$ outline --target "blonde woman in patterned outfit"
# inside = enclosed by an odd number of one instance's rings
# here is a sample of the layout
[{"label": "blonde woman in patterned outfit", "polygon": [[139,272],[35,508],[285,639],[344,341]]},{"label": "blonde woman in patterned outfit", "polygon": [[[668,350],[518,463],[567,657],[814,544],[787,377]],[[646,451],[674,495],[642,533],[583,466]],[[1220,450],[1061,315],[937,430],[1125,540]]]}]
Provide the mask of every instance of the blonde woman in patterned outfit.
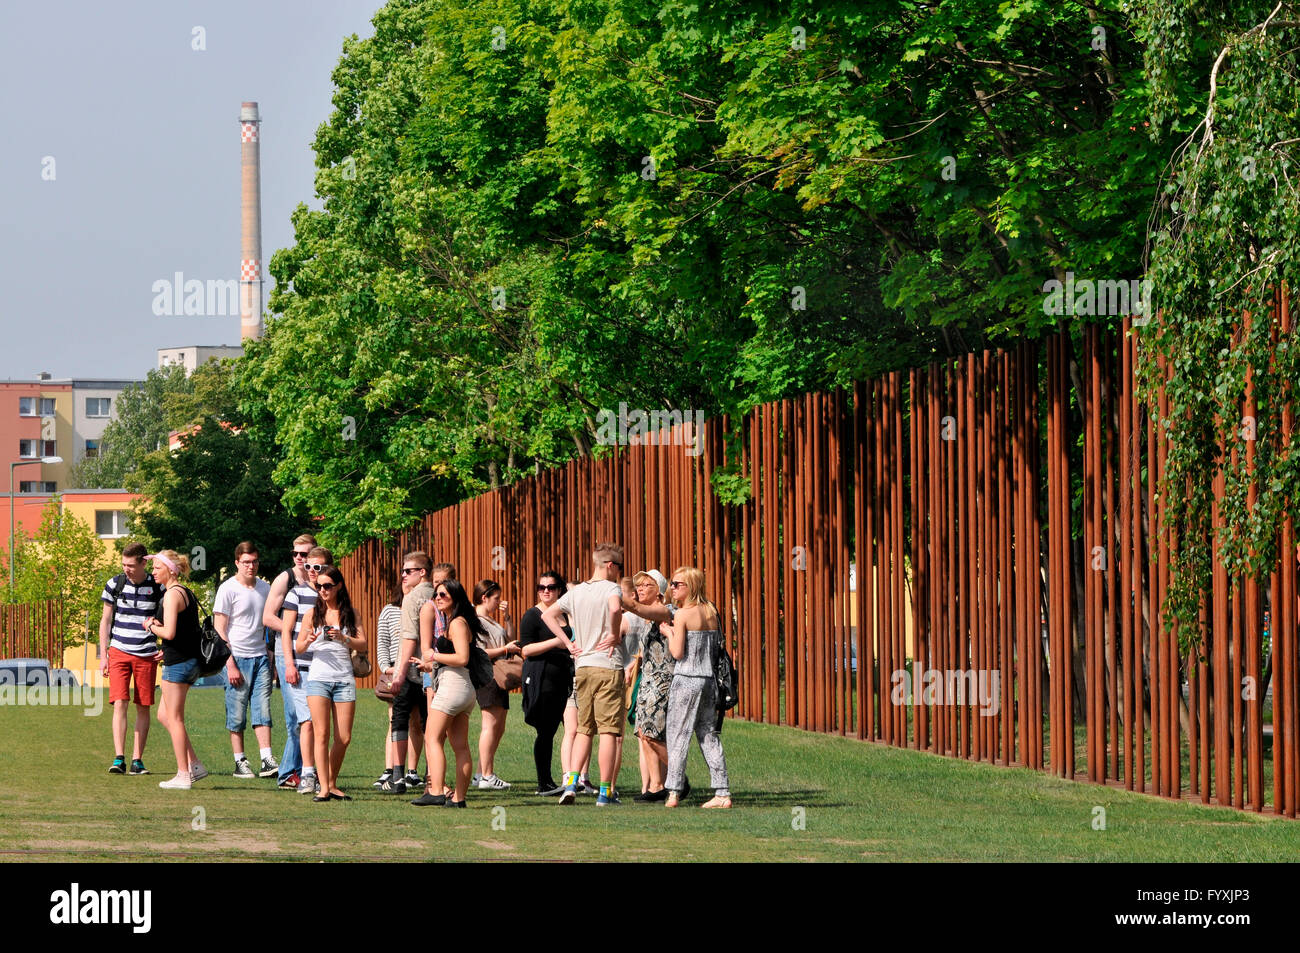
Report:
[{"label": "blonde woman in patterned outfit", "polygon": [[673,573],[669,591],[677,606],[669,639],[669,651],[676,662],[670,690],[667,717],[668,775],[666,785],[669,791],[664,807],[674,808],[679,805],[685,778],[685,767],[692,731],[697,736],[715,788],[715,796],[701,807],[708,808],[732,808],[725,758],[717,726],[716,688],[713,673],[714,650],[720,641],[720,622],[716,609],[705,598],[703,573],[692,567],[681,567]]}]

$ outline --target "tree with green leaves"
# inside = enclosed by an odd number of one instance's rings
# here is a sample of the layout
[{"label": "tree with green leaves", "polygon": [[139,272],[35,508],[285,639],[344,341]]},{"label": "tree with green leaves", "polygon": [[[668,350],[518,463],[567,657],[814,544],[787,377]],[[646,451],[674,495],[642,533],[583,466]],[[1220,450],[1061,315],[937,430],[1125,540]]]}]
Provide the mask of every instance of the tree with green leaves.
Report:
[{"label": "tree with green leaves", "polygon": [[219,578],[222,567],[233,568],[233,548],[246,539],[258,544],[265,572],[269,574],[291,563],[289,540],[302,531],[302,523],[290,517],[272,480],[273,454],[246,429],[245,420],[239,415],[231,386],[231,362],[209,362],[194,371],[188,393],[174,394],[168,412],[173,423],[185,422],[178,437],[180,446],[174,451],[166,448],[144,455],[137,469],[127,477],[128,487],[142,496],[133,511],[133,531],[152,548],[167,547],[190,555],[195,581]]},{"label": "tree with green leaves", "polygon": [[[1164,605],[1167,623],[1176,624],[1185,648],[1203,648],[1202,597],[1210,589],[1215,542],[1225,565],[1232,574],[1265,575],[1278,561],[1277,532],[1285,517],[1300,518],[1300,457],[1296,432],[1283,439],[1283,408],[1294,405],[1300,362],[1295,319],[1284,333],[1273,297],[1280,289],[1297,287],[1294,272],[1300,245],[1300,193],[1294,168],[1300,160],[1300,88],[1294,80],[1300,65],[1300,5],[1289,2],[1234,2],[1196,4],[1144,2],[1135,8],[1152,84],[1153,136],[1176,136],[1179,145],[1163,176],[1153,218],[1149,262],[1160,316],[1142,334],[1144,396],[1151,402],[1161,387],[1168,399],[1168,456],[1162,495],[1171,529],[1173,580]],[[1225,487],[1216,526],[1213,512],[1216,480]],[[1248,450],[1253,453],[1254,468],[1245,467]]]},{"label": "tree with green leaves", "polygon": [[178,416],[184,417],[183,407],[194,387],[182,364],[173,364],[149,370],[144,381],[124,389],[116,400],[116,415],[108,424],[101,439],[98,455],[78,462],[70,471],[68,484],[70,488],[125,488],[129,475],[137,469],[146,454],[166,448],[169,434]]},{"label": "tree with green leaves", "polygon": [[[116,571],[116,564],[106,551],[104,544],[89,525],[72,514],[63,511],[59,496],[54,496],[43,506],[39,527],[31,539],[21,533],[15,540],[13,564],[13,602],[32,603],[50,600],[56,604],[59,624],[66,645],[78,645],[96,633],[100,610],[99,598],[105,583]],[[87,630],[87,618],[92,625]]]},{"label": "tree with green leaves", "polygon": [[[266,339],[250,347],[236,386],[253,430],[278,449],[275,477],[290,508],[315,514],[340,549],[408,525],[423,512],[581,454],[598,453],[599,410],[626,405],[738,415],[758,403],[836,385],[1056,327],[1064,318],[1044,312],[1044,283],[1074,273],[1101,281],[1141,278],[1144,224],[1170,143],[1147,133],[1149,90],[1132,21],[1116,1],[1089,5],[884,2],[661,4],[576,0],[393,0],[376,14],[374,37],[348,40],[335,75],[334,113],[316,136],[320,211],[295,210],[295,244],[271,258],[276,281]],[[742,495],[746,483],[720,474],[717,486]]]}]

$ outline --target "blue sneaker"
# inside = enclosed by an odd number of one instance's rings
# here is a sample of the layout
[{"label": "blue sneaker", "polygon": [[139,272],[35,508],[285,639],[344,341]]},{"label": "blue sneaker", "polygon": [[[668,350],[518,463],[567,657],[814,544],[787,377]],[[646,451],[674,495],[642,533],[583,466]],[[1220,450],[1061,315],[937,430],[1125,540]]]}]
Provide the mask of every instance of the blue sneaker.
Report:
[{"label": "blue sneaker", "polygon": [[596,806],[616,806],[622,804],[616,794],[611,793],[607,796],[602,794],[597,796]]},{"label": "blue sneaker", "polygon": [[577,788],[575,784],[570,784],[565,786],[564,790],[560,795],[558,801],[559,805],[572,805],[576,802],[577,792]]}]

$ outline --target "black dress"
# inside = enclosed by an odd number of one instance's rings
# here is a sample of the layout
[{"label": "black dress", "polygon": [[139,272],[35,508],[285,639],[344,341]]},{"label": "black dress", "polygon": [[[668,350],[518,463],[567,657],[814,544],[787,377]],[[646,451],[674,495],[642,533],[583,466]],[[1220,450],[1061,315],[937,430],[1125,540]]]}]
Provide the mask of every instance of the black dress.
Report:
[{"label": "black dress", "polygon": [[[522,704],[525,720],[532,727],[562,722],[565,706],[573,686],[574,666],[571,652],[557,647],[537,656],[525,658],[523,666]],[[554,636],[542,621],[542,611],[535,606],[527,610],[521,619],[519,641],[522,646],[550,640]],[[569,639],[573,639],[571,627],[566,625],[561,628]]]}]

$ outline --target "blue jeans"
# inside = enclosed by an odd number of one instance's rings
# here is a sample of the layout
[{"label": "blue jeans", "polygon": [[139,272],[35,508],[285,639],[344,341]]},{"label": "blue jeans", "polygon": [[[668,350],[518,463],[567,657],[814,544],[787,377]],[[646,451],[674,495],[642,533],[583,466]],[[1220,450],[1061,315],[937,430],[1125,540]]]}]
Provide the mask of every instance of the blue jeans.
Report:
[{"label": "blue jeans", "polygon": [[285,679],[285,658],[277,653],[275,660],[282,693],[284,714],[287,733],[286,743],[280,761],[279,782],[283,781],[291,774],[301,774],[302,762],[299,734],[299,720],[297,716],[295,696],[305,688],[300,680],[299,686],[290,686]]},{"label": "blue jeans", "polygon": [[162,669],[162,681],[191,685],[199,679],[199,662],[197,658],[172,665],[164,665]]},{"label": "blue jeans", "polygon": [[228,680],[225,690],[226,728],[232,732],[242,732],[246,727],[251,707],[251,720],[254,727],[271,725],[270,704],[272,678],[269,660],[264,655],[251,658],[232,657],[243,678],[242,685],[232,686]]}]

